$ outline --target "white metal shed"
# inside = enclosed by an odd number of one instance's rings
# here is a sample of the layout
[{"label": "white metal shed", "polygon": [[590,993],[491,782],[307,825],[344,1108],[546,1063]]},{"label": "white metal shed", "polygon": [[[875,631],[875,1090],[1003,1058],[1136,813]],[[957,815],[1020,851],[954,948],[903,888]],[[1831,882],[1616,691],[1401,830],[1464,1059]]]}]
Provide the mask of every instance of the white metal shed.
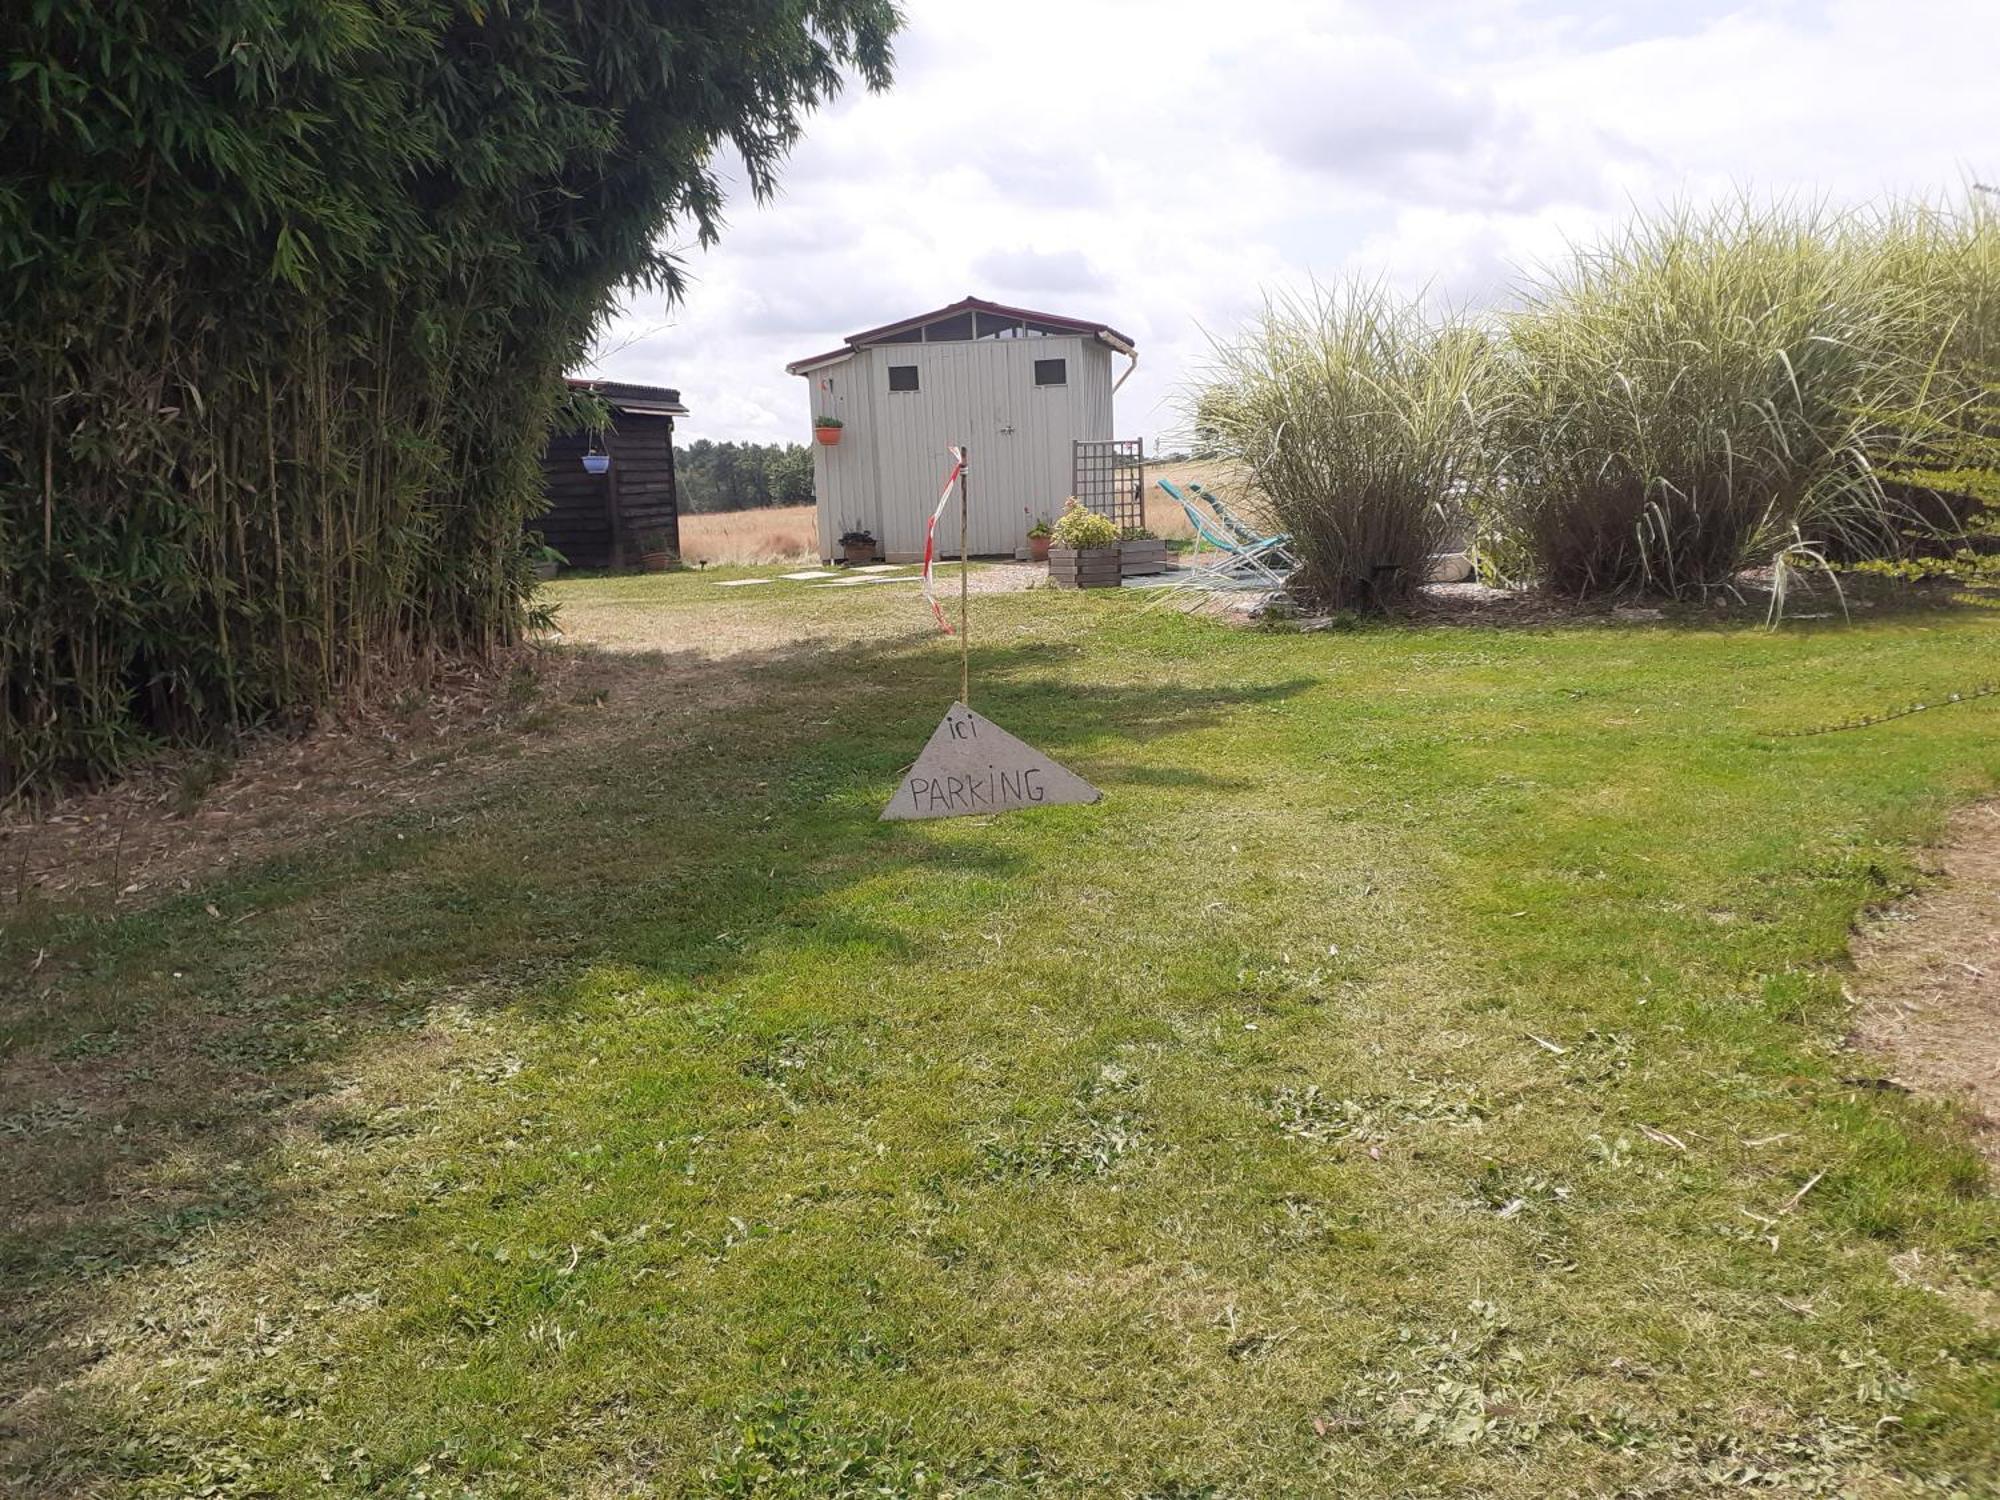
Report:
[{"label": "white metal shed", "polygon": [[[837,444],[814,446],[819,555],[833,558],[838,537],[851,527],[870,531],[891,562],[921,557],[924,528],[949,466],[947,446],[965,445],[970,455],[968,554],[1013,555],[1036,517],[1056,518],[1072,488],[1077,445],[1113,438],[1113,393],[1138,360],[1132,342],[1109,325],[996,304],[970,296],[958,303],[851,336],[841,349],[788,364],[788,372],[809,379],[812,417],[837,417],[843,424]],[[939,555],[957,555],[958,527],[940,527]],[[1113,381],[1112,354],[1123,355],[1132,363]]]}]

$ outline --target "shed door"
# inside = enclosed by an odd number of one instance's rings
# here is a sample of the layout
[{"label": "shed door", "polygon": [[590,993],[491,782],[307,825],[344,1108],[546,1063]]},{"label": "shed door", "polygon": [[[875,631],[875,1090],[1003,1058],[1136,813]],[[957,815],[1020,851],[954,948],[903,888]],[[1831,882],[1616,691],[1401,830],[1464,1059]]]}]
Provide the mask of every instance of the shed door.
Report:
[{"label": "shed door", "polygon": [[[1030,519],[1027,510],[1033,434],[1022,420],[1020,386],[1025,379],[1025,365],[1014,347],[991,341],[931,347],[925,351],[935,366],[942,426],[950,429],[950,436],[940,435],[939,450],[947,443],[963,443],[969,449],[967,550],[973,555],[1012,555],[1023,542]],[[956,507],[949,507],[940,522],[940,555],[958,556],[959,534]]]}]

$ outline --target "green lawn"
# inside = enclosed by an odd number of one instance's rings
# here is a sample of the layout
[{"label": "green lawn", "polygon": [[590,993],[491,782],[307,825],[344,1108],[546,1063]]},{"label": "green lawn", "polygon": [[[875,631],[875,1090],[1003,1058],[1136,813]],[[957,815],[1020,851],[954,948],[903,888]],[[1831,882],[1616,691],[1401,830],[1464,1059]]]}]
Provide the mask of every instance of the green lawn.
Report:
[{"label": "green lawn", "polygon": [[[1852,914],[1900,891],[1948,807],[2000,784],[1993,700],[1816,739],[1766,734],[1976,684],[2000,657],[2000,613],[1965,610],[1788,627],[1377,628],[1312,635],[1240,632],[1107,599],[1039,593],[977,600],[974,705],[1102,786],[1104,803],[987,820],[878,825],[874,815],[957,689],[955,647],[899,628],[922,610],[906,589],[823,594],[876,633],[622,675],[602,707],[555,696],[522,719],[520,752],[455,790],[117,919],[25,909],[0,941],[4,1275],[0,1486],[25,1495],[1636,1495],[2000,1493],[1999,1211],[1952,1109],[1868,1085],[1886,1065],[1845,1050],[1841,965]],[[778,618],[784,599],[684,575],[616,585],[667,624]]]}]

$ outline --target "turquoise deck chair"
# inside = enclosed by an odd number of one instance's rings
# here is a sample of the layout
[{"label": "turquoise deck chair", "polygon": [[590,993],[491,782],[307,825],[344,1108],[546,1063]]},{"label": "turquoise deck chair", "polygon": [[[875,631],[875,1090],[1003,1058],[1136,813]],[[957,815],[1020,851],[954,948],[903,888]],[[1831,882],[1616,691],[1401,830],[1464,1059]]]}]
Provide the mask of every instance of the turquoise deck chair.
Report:
[{"label": "turquoise deck chair", "polygon": [[[1183,509],[1196,536],[1195,564],[1184,584],[1197,587],[1282,588],[1296,565],[1288,549],[1289,537],[1281,534],[1240,539],[1230,535],[1215,521],[1209,519],[1171,481],[1157,480],[1159,487]],[[1201,562],[1201,550],[1205,545],[1216,554],[1210,562]]]},{"label": "turquoise deck chair", "polygon": [[1241,543],[1251,545],[1267,541],[1276,541],[1283,554],[1281,561],[1290,569],[1296,569],[1296,559],[1290,548],[1290,534],[1278,533],[1267,537],[1248,524],[1229,505],[1198,482],[1189,481],[1185,489],[1215,514],[1225,530]]}]

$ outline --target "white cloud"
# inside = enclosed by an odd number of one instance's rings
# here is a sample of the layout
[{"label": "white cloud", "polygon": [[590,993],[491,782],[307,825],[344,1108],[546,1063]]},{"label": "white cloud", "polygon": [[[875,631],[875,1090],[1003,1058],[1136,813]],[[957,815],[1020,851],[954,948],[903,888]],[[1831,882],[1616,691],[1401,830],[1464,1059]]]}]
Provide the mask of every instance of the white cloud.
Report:
[{"label": "white cloud", "polygon": [[720,246],[688,253],[689,297],[669,312],[652,296],[631,299],[594,372],[679,386],[692,411],[689,434],[770,441],[804,436],[805,387],[782,367],[862,329],[972,294],[1108,321],[1136,337],[1142,365],[1118,397],[1118,431],[1157,441],[1177,428],[1176,393],[1199,374],[1210,333],[1227,336],[1273,291],[1360,273],[1478,303],[1504,298],[1515,268],[1612,227],[1636,205],[1705,200],[1746,188],[1857,203],[1891,192],[1946,192],[1996,164],[1990,64],[2000,56],[2000,5],[1932,0],[1236,0],[1222,14],[1210,0],[1021,0],[1001,9],[953,0],[907,0],[896,87],[884,96],[847,95],[813,123],[768,206],[738,196]]},{"label": "white cloud", "polygon": [[1024,291],[1031,295],[1043,292],[1067,294],[1094,294],[1111,290],[1109,280],[1082,252],[1074,248],[1043,250],[1023,247],[997,250],[979,256],[972,268],[983,284],[1003,296]]}]

